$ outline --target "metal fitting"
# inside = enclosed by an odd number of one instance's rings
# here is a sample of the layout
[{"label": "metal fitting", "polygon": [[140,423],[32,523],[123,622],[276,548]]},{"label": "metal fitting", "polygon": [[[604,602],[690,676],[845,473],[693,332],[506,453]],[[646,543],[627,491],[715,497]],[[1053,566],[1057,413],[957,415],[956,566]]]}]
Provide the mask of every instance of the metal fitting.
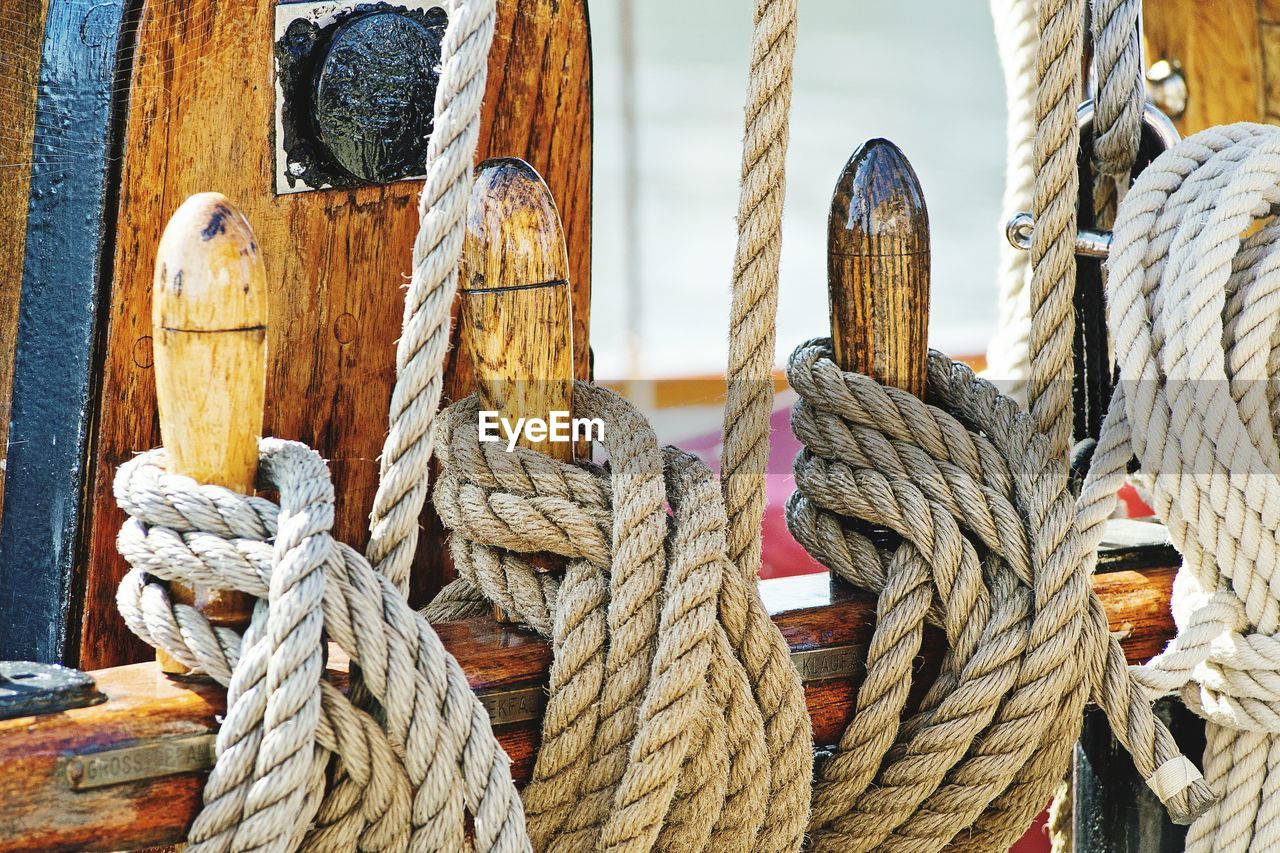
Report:
[{"label": "metal fitting", "polygon": [[1187,81],[1180,63],[1176,60],[1160,59],[1147,70],[1145,77],[1149,94],[1156,106],[1171,118],[1180,118],[1185,112],[1188,105],[1189,94]]}]

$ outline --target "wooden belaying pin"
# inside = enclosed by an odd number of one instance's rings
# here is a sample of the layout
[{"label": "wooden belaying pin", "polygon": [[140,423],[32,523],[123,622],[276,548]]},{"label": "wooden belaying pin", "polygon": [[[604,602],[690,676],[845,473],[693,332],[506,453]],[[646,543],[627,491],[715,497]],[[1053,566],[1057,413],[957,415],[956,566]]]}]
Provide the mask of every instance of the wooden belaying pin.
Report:
[{"label": "wooden belaying pin", "polygon": [[865,373],[883,384],[895,386],[921,398],[925,394],[930,283],[930,253],[928,213],[919,180],[903,152],[890,141],[877,138],[863,143],[850,158],[837,180],[830,207],[828,227],[828,282],[834,357],[841,369]]},{"label": "wooden belaying pin", "polygon": [[[570,425],[574,376],[571,290],[568,278],[568,255],[561,221],[551,192],[539,174],[527,163],[514,157],[487,160],[478,166],[469,201],[460,272],[460,346],[468,355],[476,375],[475,385],[481,408],[514,425],[520,417],[527,419],[525,427],[515,443],[567,462],[574,459],[574,441],[557,440],[552,434],[558,424]],[[559,569],[564,562],[553,555],[534,555],[532,563],[547,571]],[[529,432],[529,419],[537,418],[545,427]],[[508,434],[500,426],[495,433],[505,443]]]},{"label": "wooden belaying pin", "polygon": [[[154,362],[161,433],[170,472],[191,477],[199,483],[220,485],[243,494],[253,494],[263,422],[266,368],[267,291],[264,268],[253,233],[245,216],[220,194],[204,193],[190,197],[172,216],[159,242],[152,294]],[[193,589],[175,583],[171,585],[172,599],[196,606],[215,625],[240,629],[248,624],[254,602],[251,596],[197,587]],[[157,656],[163,671],[183,675],[189,670],[160,651]]]}]

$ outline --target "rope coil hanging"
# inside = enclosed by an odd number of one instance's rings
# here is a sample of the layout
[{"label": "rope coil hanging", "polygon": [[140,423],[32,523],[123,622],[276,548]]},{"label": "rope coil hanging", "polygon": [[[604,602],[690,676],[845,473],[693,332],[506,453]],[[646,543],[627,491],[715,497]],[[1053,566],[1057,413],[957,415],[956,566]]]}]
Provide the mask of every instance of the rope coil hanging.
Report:
[{"label": "rope coil hanging", "polygon": [[[854,718],[833,758],[820,768],[811,831],[818,849],[1007,849],[1059,786],[1088,699],[1100,704],[1141,772],[1178,821],[1189,822],[1212,804],[1212,793],[1151,711],[1148,700],[1130,674],[1088,583],[1105,517],[1077,516],[1066,473],[1072,423],[1072,345],[1079,132],[1076,123],[1084,6],[1081,0],[1047,0],[1037,6],[1033,232],[1029,294],[1030,414],[939,354],[930,356],[928,404],[836,366],[825,343],[802,344],[789,365],[789,380],[800,395],[792,425],[805,447],[796,462],[797,493],[788,509],[792,535],[834,571],[879,594],[877,626]],[[1118,183],[1135,148],[1131,125],[1133,81],[1113,71],[1101,95],[1099,156],[1107,168],[1099,183]],[[905,712],[911,664],[925,620],[940,622],[948,639],[948,655],[917,712]],[[1102,67],[1127,69],[1135,63],[1136,4],[1108,3],[1097,20]],[[864,522],[888,527],[903,540],[883,551],[860,531]]]},{"label": "rope coil hanging", "polygon": [[1223,794],[1223,800],[1189,829],[1188,850],[1270,850],[1280,844],[1280,823],[1269,800],[1280,776],[1280,697],[1275,680],[1280,664],[1280,599],[1273,590],[1280,556],[1280,448],[1275,437],[1278,420],[1274,377],[1280,368],[1280,232],[1273,217],[1280,204],[1280,128],[1238,123],[1199,132],[1168,151],[1142,173],[1120,206],[1109,269],[1111,289],[1107,316],[1117,355],[1119,381],[1081,498],[1082,511],[1099,520],[1109,514],[1130,459],[1136,455],[1142,469],[1136,476],[1183,558],[1171,602],[1179,633],[1166,650],[1133,674],[1155,696],[1176,692],[1206,723],[1205,776]]},{"label": "rope coil hanging", "polygon": [[[1017,405],[963,367],[934,352],[929,360],[929,403],[834,365],[826,342],[810,342],[795,351],[787,375],[800,397],[792,423],[805,448],[795,463],[797,490],[788,507],[788,526],[796,540],[838,575],[878,594],[877,624],[853,718],[834,755],[820,768],[811,827],[816,849],[1006,849],[1045,805],[1062,777],[1088,700],[1103,707],[1145,778],[1188,770],[1173,741],[1134,682],[1088,581],[1097,544],[1077,522],[1065,462]],[[916,711],[905,712],[912,671],[926,622],[942,626],[949,646],[942,668]],[[1190,820],[1207,806],[1209,790],[1192,776],[1162,793],[1175,819]],[[851,518],[890,529],[902,543],[883,552]]]},{"label": "rope coil hanging", "polygon": [[[514,453],[477,441],[475,403],[469,399],[452,408],[440,450],[444,471],[433,498],[450,534],[450,551],[461,576],[427,612],[438,619],[467,599],[499,602],[511,616],[551,637],[554,655],[537,764],[524,796],[531,835],[538,849],[798,849],[804,829],[811,762],[807,711],[788,648],[764,610],[753,581],[741,576],[726,557],[727,518],[714,475],[697,459],[672,448],[661,451],[649,425],[627,402],[605,390],[579,383],[573,410],[605,419],[609,471],[589,470],[518,448]],[[518,555],[535,552],[555,552],[571,559],[563,578],[539,572]],[[674,512],[668,523],[664,503]]]}]

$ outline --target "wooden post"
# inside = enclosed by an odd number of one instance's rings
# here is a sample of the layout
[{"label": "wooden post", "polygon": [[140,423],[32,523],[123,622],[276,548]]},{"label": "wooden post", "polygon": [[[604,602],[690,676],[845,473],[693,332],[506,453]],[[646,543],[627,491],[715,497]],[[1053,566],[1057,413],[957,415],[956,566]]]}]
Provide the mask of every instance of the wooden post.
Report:
[{"label": "wooden post", "polygon": [[844,166],[833,193],[828,222],[828,280],[833,348],[836,362],[843,370],[860,372],[920,397],[925,394],[930,275],[929,221],[923,193],[916,174],[900,148],[885,139],[872,139],[861,145]]},{"label": "wooden post", "polygon": [[[554,412],[571,419],[574,372],[571,293],[565,236],[553,196],[539,174],[526,162],[512,157],[484,161],[478,166],[469,202],[460,276],[460,344],[474,366],[477,392],[482,409],[495,411],[513,425],[518,418],[539,418],[549,422]],[[522,435],[518,444],[566,462],[574,459],[574,443]],[[562,567],[562,561],[552,555],[534,555],[532,562],[546,572]],[[497,617],[504,622],[506,617],[499,609]]]},{"label": "wooden post", "polygon": [[[154,277],[152,315],[156,388],[162,438],[171,472],[246,494],[253,493],[263,419],[265,389],[267,296],[263,264],[248,221],[223,195],[205,192],[188,199],[173,216],[160,239]],[[249,622],[253,600],[249,595],[194,588],[171,584],[172,598],[195,606],[216,625],[240,628]],[[161,652],[157,655],[165,672],[186,674],[186,668]]]}]

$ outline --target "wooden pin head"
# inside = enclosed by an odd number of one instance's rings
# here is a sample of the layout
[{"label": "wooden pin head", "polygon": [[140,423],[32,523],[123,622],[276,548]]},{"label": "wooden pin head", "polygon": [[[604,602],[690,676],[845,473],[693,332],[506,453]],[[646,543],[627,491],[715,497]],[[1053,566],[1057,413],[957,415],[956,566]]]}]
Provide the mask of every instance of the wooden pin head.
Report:
[{"label": "wooden pin head", "polygon": [[[468,207],[460,276],[462,348],[468,353],[476,375],[476,389],[483,408],[494,410],[514,423],[517,417],[548,419],[552,412],[571,412],[573,378],[572,311],[565,237],[555,202],[547,185],[529,164],[513,157],[483,161],[477,168]],[[518,443],[565,461],[573,460],[573,443],[523,438]]]},{"label": "wooden pin head", "polygon": [[[161,432],[170,471],[246,494],[253,492],[263,420],[265,390],[267,298],[264,267],[248,221],[223,195],[208,192],[191,197],[174,213],[159,243],[153,288],[152,310],[155,372]],[[201,589],[191,590],[173,583],[170,595],[201,610],[215,625],[237,628],[247,625],[253,602],[251,596]],[[167,672],[186,672],[182,666],[161,654],[161,665]]]},{"label": "wooden pin head", "polygon": [[830,208],[828,228],[828,278],[833,348],[836,362],[844,370],[860,372],[921,397],[925,392],[930,275],[929,221],[923,193],[916,174],[900,148],[885,139],[872,139],[860,146],[845,165],[836,184]]}]

